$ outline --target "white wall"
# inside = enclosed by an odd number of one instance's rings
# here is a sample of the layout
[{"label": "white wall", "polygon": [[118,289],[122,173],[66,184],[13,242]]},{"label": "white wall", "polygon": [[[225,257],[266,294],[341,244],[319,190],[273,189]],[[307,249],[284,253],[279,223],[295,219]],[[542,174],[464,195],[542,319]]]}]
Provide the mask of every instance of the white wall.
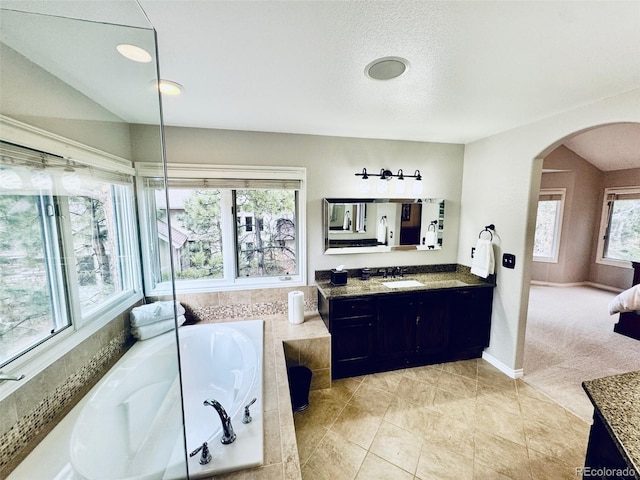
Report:
[{"label": "white wall", "polygon": [[[463,145],[402,141],[380,140],[289,134],[165,127],[167,163],[183,163],[233,165],[302,166],[307,168],[307,276],[309,284],[313,284],[315,270],[325,270],[343,263],[348,268],[456,263],[458,250],[458,234],[463,156]],[[419,169],[424,179],[424,197],[445,198],[445,230],[442,250],[339,255],[324,255],[322,224],[322,199],[326,197],[367,197],[358,192],[360,177],[355,176],[364,166],[370,172],[377,172],[384,167],[396,172],[401,167],[406,174]],[[146,126],[132,126],[134,160],[143,161],[155,146],[154,135],[150,135]]]},{"label": "white wall", "polygon": [[[119,118],[95,102],[4,44],[0,42],[0,63],[2,71],[0,78],[0,113],[25,123],[130,160],[131,154],[129,132],[129,125]],[[153,161],[158,162],[157,150]]]},{"label": "white wall", "polygon": [[533,247],[533,234],[535,227],[535,209],[541,176],[542,159],[566,137],[579,131],[610,123],[640,121],[640,89],[582,107],[466,145],[465,150],[458,264],[471,265],[470,249],[475,244],[479,230],[490,222],[496,225],[497,264],[500,265],[503,252],[516,254],[516,268],[512,270],[497,266],[497,286],[494,299],[490,345],[486,352],[489,359],[497,362],[515,375],[522,367],[525,328]]}]

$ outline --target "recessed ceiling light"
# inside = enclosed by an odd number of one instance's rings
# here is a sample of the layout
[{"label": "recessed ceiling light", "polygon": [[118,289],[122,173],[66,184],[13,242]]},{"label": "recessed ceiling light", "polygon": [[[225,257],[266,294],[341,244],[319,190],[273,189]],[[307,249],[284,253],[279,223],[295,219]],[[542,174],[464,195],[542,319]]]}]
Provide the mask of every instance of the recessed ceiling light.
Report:
[{"label": "recessed ceiling light", "polygon": [[167,95],[177,95],[181,94],[184,89],[183,86],[175,82],[168,80],[161,79],[159,82],[158,87],[161,93]]},{"label": "recessed ceiling light", "polygon": [[408,67],[408,60],[398,57],[394,57],[390,56],[377,59],[368,64],[365,68],[365,75],[371,79],[380,80],[389,80],[398,77],[404,73]]},{"label": "recessed ceiling light", "polygon": [[141,63],[148,63],[152,61],[151,55],[145,50],[139,47],[133,45],[127,44],[119,44],[116,48],[119,53],[123,56],[133,61]]}]

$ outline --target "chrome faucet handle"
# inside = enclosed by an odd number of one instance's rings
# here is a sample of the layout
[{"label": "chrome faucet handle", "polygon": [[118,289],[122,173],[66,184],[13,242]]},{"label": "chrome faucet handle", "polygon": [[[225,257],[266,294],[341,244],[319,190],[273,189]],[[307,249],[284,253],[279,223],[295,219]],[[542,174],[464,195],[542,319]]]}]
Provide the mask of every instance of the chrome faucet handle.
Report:
[{"label": "chrome faucet handle", "polygon": [[252,419],[250,415],[250,407],[256,402],[257,398],[253,398],[244,408],[244,415],[242,421],[242,423],[246,424],[251,423]]},{"label": "chrome faucet handle", "polygon": [[189,456],[191,457],[195,456],[198,452],[202,451],[201,456],[199,462],[202,466],[210,462],[212,457],[209,450],[207,441],[206,443],[205,441],[202,445],[190,453]]}]

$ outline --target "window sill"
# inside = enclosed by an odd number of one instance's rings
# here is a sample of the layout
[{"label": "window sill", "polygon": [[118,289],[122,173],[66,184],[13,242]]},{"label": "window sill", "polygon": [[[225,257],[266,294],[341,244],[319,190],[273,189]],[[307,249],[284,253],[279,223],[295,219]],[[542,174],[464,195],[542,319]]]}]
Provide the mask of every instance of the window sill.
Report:
[{"label": "window sill", "polygon": [[132,307],[144,297],[138,292],[121,299],[117,304],[105,309],[100,315],[96,315],[91,322],[76,330],[68,329],[68,332],[63,332],[24,354],[3,368],[3,372],[13,375],[25,375],[25,379],[18,381],[5,381],[0,383],[0,401],[16,391],[25,383],[34,378],[52,364],[63,357],[85,340],[93,335],[111,321]]},{"label": "window sill", "polygon": [[633,269],[631,261],[616,260],[610,259],[600,258],[596,260],[596,264],[603,265],[620,268]]},{"label": "window sill", "polygon": [[533,260],[534,262],[543,263],[552,263],[557,264],[558,262],[558,258],[546,257],[535,257],[534,255]]},{"label": "window sill", "polygon": [[[260,283],[249,281],[240,281],[232,284],[213,281],[183,281],[177,280],[175,283],[175,290],[176,294],[206,293],[214,292],[232,291],[281,288],[298,287],[302,287],[306,286],[305,280],[301,278],[292,277],[290,280],[277,280],[267,283]],[[158,297],[173,295],[173,290],[170,283],[166,282],[158,285],[147,295],[150,297]]]}]

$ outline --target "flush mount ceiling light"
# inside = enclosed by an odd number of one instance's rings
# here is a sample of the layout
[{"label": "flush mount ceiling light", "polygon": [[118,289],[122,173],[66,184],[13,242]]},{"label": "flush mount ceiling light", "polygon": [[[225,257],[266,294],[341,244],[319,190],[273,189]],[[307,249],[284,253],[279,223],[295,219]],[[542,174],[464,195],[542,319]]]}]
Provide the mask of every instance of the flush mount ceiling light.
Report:
[{"label": "flush mount ceiling light", "polygon": [[134,45],[126,44],[119,44],[116,48],[119,53],[126,58],[136,62],[143,63],[148,63],[152,61],[151,55],[145,50],[141,48]]},{"label": "flush mount ceiling light", "polygon": [[371,79],[380,80],[390,80],[398,77],[404,73],[408,67],[409,64],[407,60],[399,57],[390,56],[377,59],[368,64],[365,68],[365,75]]}]

